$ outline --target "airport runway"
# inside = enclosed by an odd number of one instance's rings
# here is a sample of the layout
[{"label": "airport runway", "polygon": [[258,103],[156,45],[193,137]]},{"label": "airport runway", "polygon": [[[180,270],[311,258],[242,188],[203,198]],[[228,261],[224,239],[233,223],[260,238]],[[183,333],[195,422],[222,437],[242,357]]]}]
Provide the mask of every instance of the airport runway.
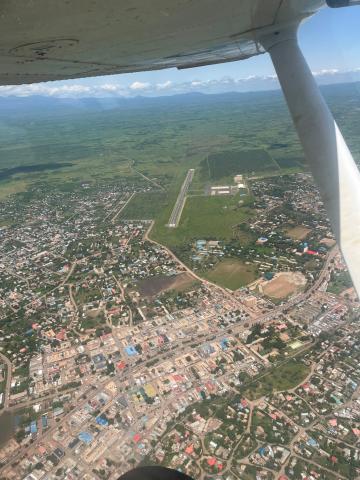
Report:
[{"label": "airport runway", "polygon": [[181,188],[175,204],[173,209],[167,226],[173,228],[177,227],[181,217],[182,212],[185,202],[187,192],[190,185],[193,179],[195,169],[189,169],[183,184]]}]

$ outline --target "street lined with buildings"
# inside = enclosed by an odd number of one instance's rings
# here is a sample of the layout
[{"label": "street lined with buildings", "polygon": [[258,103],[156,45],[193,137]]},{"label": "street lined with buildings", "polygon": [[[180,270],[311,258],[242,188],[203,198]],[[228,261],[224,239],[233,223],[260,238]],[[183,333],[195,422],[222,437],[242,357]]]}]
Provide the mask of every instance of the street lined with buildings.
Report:
[{"label": "street lined with buildings", "polygon": [[[17,226],[1,230],[0,270],[2,277],[2,410],[17,417],[14,434],[0,445],[1,476],[7,479],[46,480],[81,478],[90,480],[113,479],[139,463],[160,463],[188,473],[198,479],[222,477],[231,480],[255,473],[259,478],[272,480],[282,475],[297,480],[315,469],[321,479],[333,468],[335,478],[349,478],[358,471],[360,433],[356,423],[360,408],[357,394],[360,378],[357,335],[358,303],[351,288],[341,295],[328,291],[336,278],[344,279],[345,265],[321,218],[313,249],[303,241],[279,241],[287,256],[278,263],[300,269],[305,261],[313,266],[301,291],[294,291],[279,301],[264,294],[265,287],[286,277],[264,270],[259,281],[233,291],[203,279],[169,249],[150,238],[153,221],[125,220],[120,216],[135,192],[128,187],[110,186],[92,192],[85,184],[80,192],[56,200],[49,193],[22,210],[9,201],[6,212],[12,212]],[[282,217],[275,209],[261,209],[267,212],[255,218],[256,228],[264,230],[261,242],[275,243],[272,233]],[[255,237],[250,254],[264,266],[270,256],[276,270],[275,253],[259,244]],[[69,203],[73,207],[69,221]]]}]

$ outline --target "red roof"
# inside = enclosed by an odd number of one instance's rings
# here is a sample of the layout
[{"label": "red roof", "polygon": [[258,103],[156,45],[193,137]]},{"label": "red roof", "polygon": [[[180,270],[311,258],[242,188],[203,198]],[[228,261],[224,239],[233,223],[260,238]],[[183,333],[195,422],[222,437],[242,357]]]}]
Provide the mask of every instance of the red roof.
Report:
[{"label": "red roof", "polygon": [[137,443],[141,440],[141,437],[139,433],[138,433],[133,436],[133,440],[136,444]]},{"label": "red roof", "polygon": [[193,453],[194,449],[193,445],[191,444],[185,449],[185,453],[188,453],[186,454],[191,455]]},{"label": "red roof", "polygon": [[211,457],[207,459],[207,462],[209,466],[214,466],[216,463],[216,459],[213,457]]},{"label": "red roof", "polygon": [[123,360],[119,362],[118,361],[117,365],[116,365],[118,369],[124,369],[126,366],[126,364]]},{"label": "red roof", "polygon": [[213,385],[211,382],[207,382],[205,385],[206,389],[209,391],[214,391],[215,389],[214,383]]},{"label": "red roof", "polygon": [[122,310],[118,307],[114,307],[108,310],[109,315],[110,314],[115,314],[120,312]]},{"label": "red roof", "polygon": [[66,334],[65,330],[62,330],[56,334],[56,339],[59,340],[64,340]]}]

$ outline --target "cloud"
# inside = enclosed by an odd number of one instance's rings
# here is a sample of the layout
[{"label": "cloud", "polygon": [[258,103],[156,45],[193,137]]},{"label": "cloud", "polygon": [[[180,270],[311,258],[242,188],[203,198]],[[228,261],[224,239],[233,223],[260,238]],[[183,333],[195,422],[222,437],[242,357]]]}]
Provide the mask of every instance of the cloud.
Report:
[{"label": "cloud", "polygon": [[57,86],[53,83],[49,82],[47,83],[32,84],[26,85],[4,86],[0,86],[0,96],[14,96],[25,97],[35,95],[39,95],[59,97],[67,97],[86,96],[92,93],[91,87],[80,84],[69,84]]},{"label": "cloud", "polygon": [[100,85],[100,87],[99,88],[105,92],[118,92],[121,87],[117,84],[103,84],[105,85]]},{"label": "cloud", "polygon": [[[119,75],[110,78],[102,77],[92,80],[84,80],[56,82],[50,82],[26,85],[6,86],[0,86],[0,96],[10,96],[25,97],[35,95],[64,98],[72,98],[93,97],[97,98],[108,97],[132,97],[138,95],[155,96],[194,92],[209,93],[218,93],[235,91],[240,92],[255,91],[277,89],[279,85],[276,75],[252,75],[242,78],[238,78],[230,76],[212,79],[192,79],[182,82],[175,82],[169,79],[162,82],[154,83],[138,81],[126,85],[117,80],[124,78]],[[360,67],[347,71],[342,71],[335,69],[325,69],[313,72],[318,84],[327,84],[354,81],[360,81]]]},{"label": "cloud", "polygon": [[148,90],[151,86],[151,84],[147,82],[143,82],[135,81],[129,87],[131,90],[140,91]]},{"label": "cloud", "polygon": [[173,82],[169,80],[168,81],[164,81],[166,82],[156,84],[156,89],[161,91],[162,90],[168,90],[173,86]]},{"label": "cloud", "polygon": [[322,70],[315,72],[313,72],[313,74],[315,77],[327,75],[335,75],[341,72],[337,69],[322,69]]}]

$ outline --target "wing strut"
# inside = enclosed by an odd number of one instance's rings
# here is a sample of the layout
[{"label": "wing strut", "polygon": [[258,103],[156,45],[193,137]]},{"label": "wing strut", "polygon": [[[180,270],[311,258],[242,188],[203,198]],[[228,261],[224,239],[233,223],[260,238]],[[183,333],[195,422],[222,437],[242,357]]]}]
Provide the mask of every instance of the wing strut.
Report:
[{"label": "wing strut", "polygon": [[313,76],[299,47],[297,39],[297,25],[284,31],[272,33],[261,39],[262,44],[267,50],[271,57],[309,165],[315,179],[317,183],[335,235],[352,278],[355,288],[360,297],[360,174],[358,168],[332,115],[322,96]]}]

